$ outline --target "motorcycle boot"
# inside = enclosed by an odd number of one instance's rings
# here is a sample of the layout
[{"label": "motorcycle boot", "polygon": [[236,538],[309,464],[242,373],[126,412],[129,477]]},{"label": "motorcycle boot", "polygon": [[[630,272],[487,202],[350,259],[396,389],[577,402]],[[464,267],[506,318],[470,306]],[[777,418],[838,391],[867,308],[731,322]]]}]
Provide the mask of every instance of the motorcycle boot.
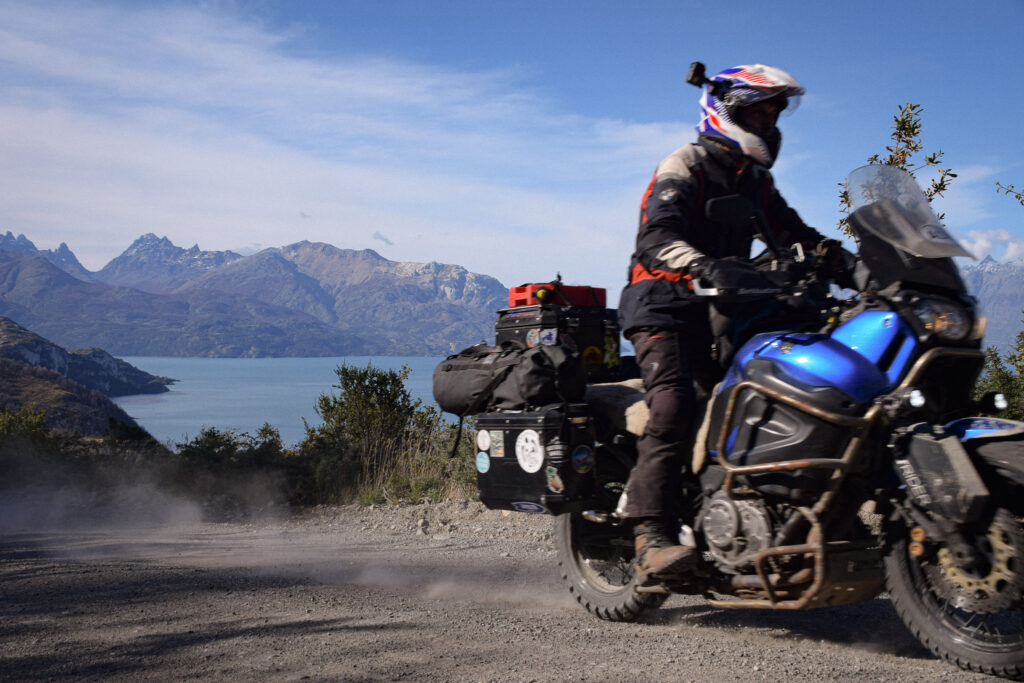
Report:
[{"label": "motorcycle boot", "polygon": [[680,544],[671,538],[664,524],[656,520],[644,520],[634,525],[634,535],[636,558],[636,582],[638,586],[649,586],[661,584],[668,580],[675,579],[690,573],[695,566],[699,557],[697,548]]}]

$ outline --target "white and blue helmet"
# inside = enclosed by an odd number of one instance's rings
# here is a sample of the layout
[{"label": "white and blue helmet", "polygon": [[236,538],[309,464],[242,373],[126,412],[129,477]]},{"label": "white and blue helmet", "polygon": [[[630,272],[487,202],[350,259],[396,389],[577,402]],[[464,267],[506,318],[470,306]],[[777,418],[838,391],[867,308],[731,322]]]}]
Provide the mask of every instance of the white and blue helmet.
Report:
[{"label": "white and blue helmet", "polygon": [[736,121],[735,110],[767,99],[781,96],[784,100],[781,107],[793,110],[805,89],[788,73],[770,66],[756,64],[743,65],[722,71],[708,80],[700,100],[703,117],[697,128],[699,133],[721,138],[738,147],[743,153],[769,169],[773,164],[781,144],[781,134],[776,126],[767,134],[760,136],[745,129]]}]

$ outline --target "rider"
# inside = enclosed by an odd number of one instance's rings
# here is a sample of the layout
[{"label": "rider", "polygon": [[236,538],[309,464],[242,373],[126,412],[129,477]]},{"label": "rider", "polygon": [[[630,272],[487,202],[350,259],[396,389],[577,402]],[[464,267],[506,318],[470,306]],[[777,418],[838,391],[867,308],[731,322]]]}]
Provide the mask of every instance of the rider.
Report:
[{"label": "rider", "polygon": [[762,210],[774,240],[789,247],[798,242],[810,250],[823,241],[821,234],[806,225],[775,189],[770,171],[782,141],[776,122],[781,111],[794,107],[804,88],[786,72],[757,63],[728,69],[706,81],[700,104],[703,114],[696,141],[679,148],[660,163],[641,203],[639,229],[627,284],[620,297],[619,312],[622,329],[634,346],[642,375],[650,417],[638,444],[638,461],[628,481],[622,515],[634,523],[638,581],[643,586],[685,573],[697,559],[696,548],[678,543],[678,522],[684,502],[679,499],[687,457],[693,445],[698,406],[722,375],[720,365],[713,360],[708,304],[694,297],[691,278],[729,265],[727,258],[749,259],[754,231],[711,222],[705,215],[705,204],[711,198],[740,194]]}]

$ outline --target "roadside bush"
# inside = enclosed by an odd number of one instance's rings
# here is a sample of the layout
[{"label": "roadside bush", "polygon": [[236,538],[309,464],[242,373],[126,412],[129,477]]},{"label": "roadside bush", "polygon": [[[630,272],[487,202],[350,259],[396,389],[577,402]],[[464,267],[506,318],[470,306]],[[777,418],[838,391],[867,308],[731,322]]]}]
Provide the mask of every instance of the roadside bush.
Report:
[{"label": "roadside bush", "polygon": [[1017,334],[1013,347],[1003,357],[995,347],[985,348],[985,363],[984,370],[975,387],[975,398],[980,398],[985,392],[992,391],[1003,393],[1007,400],[1008,408],[998,415],[1004,418],[1016,420],[1024,420],[1024,330]]},{"label": "roadside bush", "polygon": [[435,409],[413,399],[404,385],[410,369],[390,370],[343,365],[335,369],[337,392],[320,395],[315,408],[323,423],[306,429],[306,438],[293,449],[284,448],[278,430],[266,423],[255,434],[205,427],[193,438],[175,444],[173,451],[161,446],[144,430],[112,421],[104,439],[51,433],[46,427],[44,414],[27,405],[17,412],[0,409],[0,489],[33,487],[46,492],[74,488],[89,506],[102,506],[112,493],[141,481],[197,504],[205,515],[219,518],[255,514],[285,503],[304,505],[470,499],[475,493],[475,471],[473,464],[472,424],[460,431]]},{"label": "roadside bush", "polygon": [[[357,495],[358,501],[365,504],[381,502],[420,501],[435,501],[472,498],[475,494],[475,470],[472,464],[473,447],[467,435],[472,433],[472,426],[460,433],[456,426],[444,420],[442,415],[432,407],[418,409],[404,443],[395,452],[392,460],[373,463],[365,469]],[[451,452],[454,440],[458,435],[459,443],[454,458]]]},{"label": "roadside bush", "polygon": [[0,409],[0,439],[12,437],[19,437],[31,440],[41,441],[49,439],[49,432],[45,426],[45,412],[36,410],[34,404],[25,404],[17,412],[7,409]]},{"label": "roadside bush", "polygon": [[314,428],[307,426],[307,438],[298,446],[298,456],[311,461],[313,493],[319,502],[341,502],[355,499],[365,503],[388,501],[459,498],[468,496],[473,473],[469,456],[450,458],[448,453],[455,435],[453,429],[433,407],[422,407],[421,401],[412,399],[404,384],[410,369],[405,366],[400,370],[383,370],[367,365],[364,369],[343,364],[336,369],[338,394],[324,394],[319,397],[316,411],[324,423]]},{"label": "roadside bush", "polygon": [[190,469],[200,469],[216,474],[250,472],[280,466],[285,452],[278,430],[265,422],[255,435],[233,430],[221,430],[203,426],[198,436],[189,441],[176,444],[178,458]]},{"label": "roadside bush", "polygon": [[177,451],[173,459],[176,463],[165,480],[177,491],[195,500],[202,506],[205,512],[218,517],[248,515],[284,504],[290,500],[286,462],[288,452],[284,449],[278,430],[265,423],[255,434],[204,427],[197,436],[188,441],[176,444]]}]

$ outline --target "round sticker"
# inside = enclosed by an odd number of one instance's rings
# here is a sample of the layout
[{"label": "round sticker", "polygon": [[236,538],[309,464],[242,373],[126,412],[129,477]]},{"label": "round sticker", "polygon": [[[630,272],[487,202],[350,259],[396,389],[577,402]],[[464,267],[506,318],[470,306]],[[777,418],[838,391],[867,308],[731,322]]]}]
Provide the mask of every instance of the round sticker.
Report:
[{"label": "round sticker", "polygon": [[587,346],[581,354],[584,365],[601,365],[603,362],[603,352],[596,346]]},{"label": "round sticker", "polygon": [[529,348],[533,348],[539,345],[541,342],[540,329],[532,329],[528,331],[525,340],[526,344]]},{"label": "round sticker", "polygon": [[481,430],[477,432],[476,439],[477,446],[480,451],[489,451],[491,444],[490,432],[486,430]]},{"label": "round sticker", "polygon": [[485,473],[489,471],[490,465],[490,459],[488,455],[483,452],[478,452],[476,459],[476,465],[478,472]]},{"label": "round sticker", "polygon": [[530,429],[526,429],[519,434],[516,440],[515,449],[517,460],[522,469],[528,473],[536,473],[541,469],[544,459],[544,449],[538,433],[534,430]]},{"label": "round sticker", "polygon": [[586,445],[579,445],[573,452],[571,458],[573,469],[578,473],[583,474],[589,472],[592,467],[594,458],[592,450]]}]

